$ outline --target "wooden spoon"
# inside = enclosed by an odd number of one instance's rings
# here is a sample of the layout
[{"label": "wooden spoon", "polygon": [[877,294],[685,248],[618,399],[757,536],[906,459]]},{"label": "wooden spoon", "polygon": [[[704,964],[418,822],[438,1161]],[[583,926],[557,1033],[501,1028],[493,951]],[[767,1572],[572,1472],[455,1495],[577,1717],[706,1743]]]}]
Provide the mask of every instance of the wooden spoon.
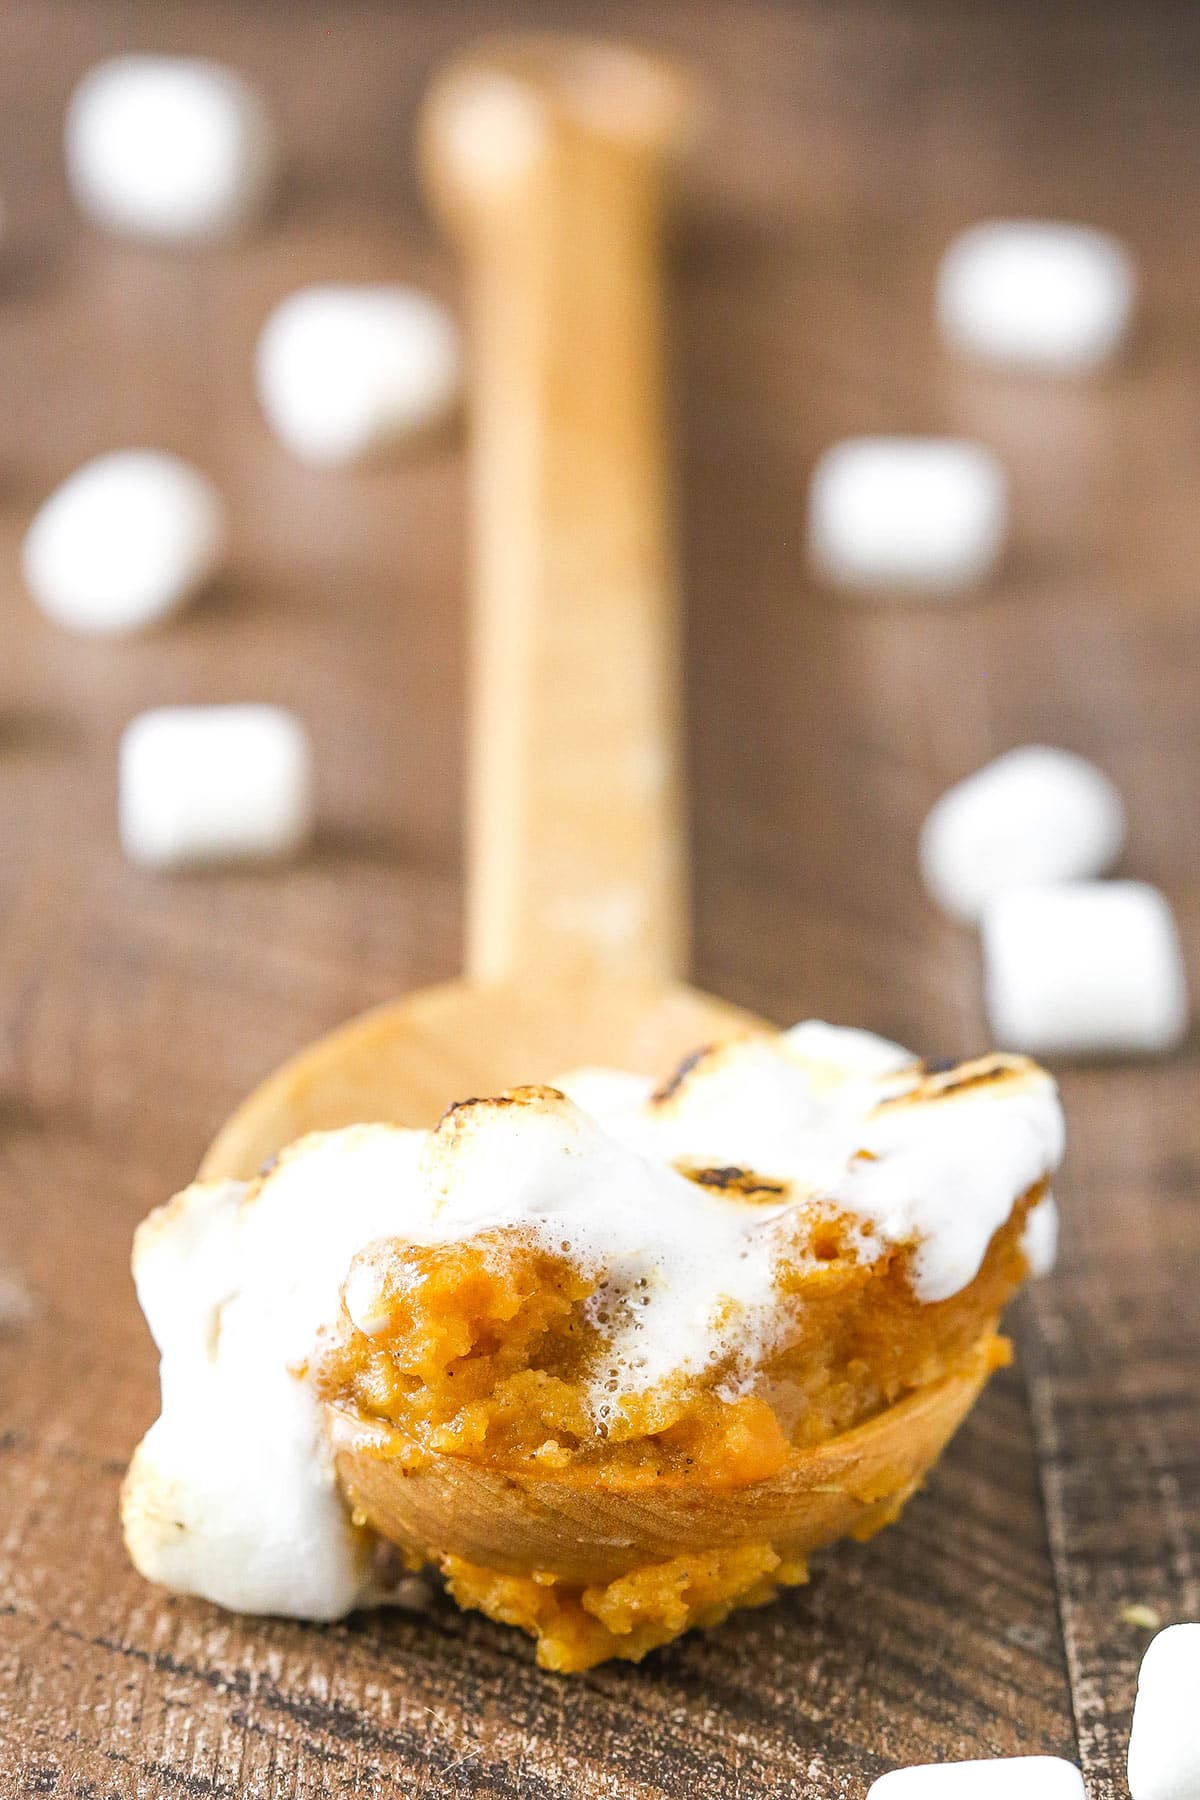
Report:
[{"label": "wooden spoon", "polygon": [[[667,513],[660,257],[666,168],[696,112],[692,84],[664,62],[627,48],[548,38],[485,46],[450,68],[432,88],[422,133],[430,190],[466,253],[474,356],[472,485],[475,538],[467,978],[379,1009],[315,1044],[271,1077],[234,1113],[206,1155],[201,1175],[250,1177],[275,1150],[305,1132],[369,1119],[428,1126],[452,1100],[548,1079],[576,1064],[606,1064],[662,1077],[691,1049],[761,1023],[678,980],[687,955],[680,792],[678,618]],[[359,1512],[385,1536],[422,1552],[434,1547],[502,1571],[548,1570],[570,1581],[608,1580],[637,1563],[752,1540],[797,1553],[887,1518],[936,1456],[987,1378],[985,1345],[969,1369],[904,1401],[867,1426],[793,1457],[782,1477],[734,1491],[665,1486],[622,1495],[562,1478],[524,1479],[441,1456],[415,1475],[367,1447],[346,1415],[334,1421],[339,1473]]]},{"label": "wooden spoon", "polygon": [[300,1053],[256,1090],[223,1127],[202,1164],[202,1176],[251,1176],[272,1152],[304,1132],[368,1119],[431,1125],[451,1100],[551,1078],[574,1065],[604,1063],[662,1076],[688,1051],[757,1021],[679,981],[687,959],[686,880],[679,770],[679,620],[668,520],[662,366],[661,229],[667,163],[694,119],[695,90],[675,68],[641,52],[581,40],[532,38],[483,48],[448,69],[430,91],[422,128],[429,190],[466,253],[473,357],[471,490],[474,532],[468,803],[467,979],[421,992],[366,1015]]}]

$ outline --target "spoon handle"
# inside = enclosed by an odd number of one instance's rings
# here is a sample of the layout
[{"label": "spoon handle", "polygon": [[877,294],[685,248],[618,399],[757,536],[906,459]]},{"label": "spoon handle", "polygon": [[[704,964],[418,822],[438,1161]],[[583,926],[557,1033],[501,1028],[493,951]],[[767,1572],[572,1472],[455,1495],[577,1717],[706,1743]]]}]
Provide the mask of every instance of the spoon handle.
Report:
[{"label": "spoon handle", "polygon": [[574,986],[613,979],[660,983],[681,975],[688,955],[680,768],[679,620],[668,513],[661,257],[666,166],[694,114],[693,85],[670,65],[632,48],[564,38],[536,37],[484,44],[453,64],[432,86],[422,127],[428,189],[465,256],[472,349],[471,480],[474,544],[469,743],[467,975],[485,983],[508,978]]}]

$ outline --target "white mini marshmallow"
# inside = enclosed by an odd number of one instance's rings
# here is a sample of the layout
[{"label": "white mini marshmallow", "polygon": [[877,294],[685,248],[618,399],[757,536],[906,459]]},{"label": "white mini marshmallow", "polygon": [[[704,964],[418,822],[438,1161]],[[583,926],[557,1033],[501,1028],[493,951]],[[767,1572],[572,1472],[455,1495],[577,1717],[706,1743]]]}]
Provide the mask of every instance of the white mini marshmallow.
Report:
[{"label": "white mini marshmallow", "polygon": [[867,1800],[1085,1800],[1085,1789],[1080,1770],[1070,1762],[1051,1756],[1031,1756],[910,1766],[895,1770],[878,1778],[869,1788]]},{"label": "white mini marshmallow", "polygon": [[456,402],[462,376],[457,328],[443,306],[430,296],[408,287],[329,285],[303,289],[286,298],[269,317],[260,336],[257,353],[257,386],[262,409],[279,439],[300,460],[328,467],[351,462],[420,432],[445,416]]},{"label": "white mini marshmallow", "polygon": [[1171,1625],[1152,1640],[1141,1663],[1128,1755],[1128,1779],[1132,1800],[1200,1800],[1200,1622]]},{"label": "white mini marshmallow", "polygon": [[821,456],[812,476],[809,503],[809,544],[814,565],[831,581],[846,588],[950,594],[977,586],[991,574],[1001,554],[1008,516],[1007,483],[1002,465],[990,450],[969,440],[894,436],[850,439],[835,444]]},{"label": "white mini marshmallow", "polygon": [[270,705],[169,706],[143,713],[132,721],[122,737],[119,761],[119,819],[122,844],[132,861],[161,868],[217,862],[281,858],[299,849],[310,834],[313,819],[312,758],[305,729],[291,713]]},{"label": "white mini marshmallow", "polygon": [[1034,1054],[1079,1055],[1166,1051],[1179,1043],[1188,1027],[1188,985],[1170,904],[1156,888],[1136,881],[1071,883],[1012,889],[991,899],[981,917],[987,1008],[993,1034],[1000,1044]]},{"label": "white mini marshmallow", "polygon": [[1120,795],[1108,777],[1083,758],[1058,748],[1030,745],[1002,755],[944,793],[927,815],[920,837],[920,868],[929,893],[946,912],[968,921],[977,918],[989,898],[1009,887],[1084,878],[1105,872],[1120,855],[1125,839],[1125,814]]},{"label": "white mini marshmallow", "polygon": [[260,93],[235,70],[206,60],[137,54],[117,57],[94,67],[74,90],[66,117],[66,159],[70,183],[80,208],[102,227],[128,235],[169,242],[203,241],[231,234],[262,209],[277,163],[270,117]]},{"label": "white mini marshmallow", "polygon": [[214,487],[202,473],[175,456],[162,451],[138,449],[110,453],[84,464],[56,489],[34,517],[23,543],[23,571],[30,593],[43,612],[62,626],[90,634],[114,634],[143,628],[178,610],[211,578],[221,559],[225,536],[224,507]]},{"label": "white mini marshmallow", "polygon": [[943,333],[952,345],[982,359],[1054,373],[1069,374],[1093,369],[1114,354],[1126,332],[1135,299],[1136,280],[1132,263],[1124,248],[1108,234],[1079,225],[1033,220],[995,220],[974,225],[954,239],[942,259],[937,284],[937,313]]}]

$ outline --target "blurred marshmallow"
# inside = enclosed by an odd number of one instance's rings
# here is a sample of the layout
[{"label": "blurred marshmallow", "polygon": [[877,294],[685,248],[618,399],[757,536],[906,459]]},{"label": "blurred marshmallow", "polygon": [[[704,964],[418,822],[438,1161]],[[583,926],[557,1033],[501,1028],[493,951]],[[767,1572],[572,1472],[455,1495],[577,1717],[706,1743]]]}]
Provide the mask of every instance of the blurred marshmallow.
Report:
[{"label": "blurred marshmallow", "polygon": [[1128,1755],[1128,1779],[1132,1800],[1200,1800],[1200,1622],[1171,1625],[1152,1640],[1141,1663]]},{"label": "blurred marshmallow", "polygon": [[286,298],[269,317],[260,336],[257,353],[257,386],[262,409],[279,439],[299,460],[325,466],[348,463],[420,432],[447,415],[458,397],[461,375],[458,332],[446,310],[430,296],[408,287],[330,285],[305,288]]},{"label": "blurred marshmallow", "polygon": [[835,444],[821,456],[812,476],[809,506],[809,547],[815,565],[830,581],[847,588],[951,594],[980,584],[992,573],[1002,549],[1008,513],[1006,477],[999,460],[983,446],[963,439],[899,437],[860,437]]},{"label": "blurred marshmallow", "polygon": [[1067,375],[1092,369],[1110,357],[1124,338],[1135,300],[1136,282],[1133,266],[1124,248],[1108,234],[1078,225],[1032,220],[995,220],[974,225],[953,240],[942,259],[937,284],[937,310],[942,332],[952,345],[984,360]]},{"label": "blurred marshmallow", "polygon": [[117,634],[147,626],[180,608],[212,577],[222,557],[225,535],[224,509],[215,488],[201,472],[169,453],[152,450],[126,450],[100,456],[83,465],[56,489],[36,514],[26,534],[22,554],[24,576],[31,595],[44,613],[61,625],[91,634]]},{"label": "blurred marshmallow", "polygon": [[137,54],[117,57],[95,66],[75,89],[67,110],[65,139],[68,176],[78,205],[99,225],[115,232],[161,241],[182,242],[215,239],[235,231],[262,209],[276,169],[274,135],[266,105],[257,90],[235,70],[206,60]]},{"label": "blurred marshmallow", "polygon": [[271,705],[169,706],[143,713],[130,723],[122,738],[119,760],[119,820],[122,845],[132,861],[160,868],[242,860],[278,859],[298,851],[309,837],[313,823],[312,760],[306,730],[291,713]]},{"label": "blurred marshmallow", "polygon": [[987,1006],[993,1036],[1001,1046],[1034,1054],[1069,1055],[1166,1051],[1179,1043],[1188,1028],[1188,1002],[1186,976],[1172,912],[1163,894],[1147,884],[1131,881],[1070,883],[1011,889],[989,900],[981,919]]},{"label": "blurred marshmallow", "polygon": [[1032,744],[1002,755],[944,793],[929,812],[921,832],[919,850],[922,875],[930,894],[945,911],[964,920],[974,920],[993,895],[1009,887],[1077,879],[1098,875],[1111,866],[1122,852],[1126,827],[1124,807],[1116,787],[1098,768],[1068,751]]},{"label": "blurred marshmallow", "polygon": [[1086,1800],[1082,1775],[1075,1765],[1057,1757],[1031,1756],[921,1765],[894,1770],[878,1778],[869,1788],[867,1800]]}]

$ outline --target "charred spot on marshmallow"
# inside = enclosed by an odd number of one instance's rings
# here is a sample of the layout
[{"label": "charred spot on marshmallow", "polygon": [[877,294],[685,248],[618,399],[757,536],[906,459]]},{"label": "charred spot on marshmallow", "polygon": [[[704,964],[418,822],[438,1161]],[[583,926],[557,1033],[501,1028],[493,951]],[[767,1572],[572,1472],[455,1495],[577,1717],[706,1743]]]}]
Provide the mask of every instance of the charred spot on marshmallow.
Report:
[{"label": "charred spot on marshmallow", "polygon": [[769,1047],[772,1051],[780,1040],[774,1034],[747,1032],[700,1048],[684,1059],[668,1079],[650,1096],[649,1109],[673,1109],[679,1107],[704,1080],[736,1068],[748,1055],[752,1057],[756,1050]]},{"label": "charred spot on marshmallow", "polygon": [[442,1114],[435,1129],[439,1132],[448,1127],[452,1128],[463,1123],[465,1115],[476,1109],[499,1110],[512,1107],[541,1108],[547,1104],[566,1103],[566,1097],[559,1089],[545,1085],[529,1084],[492,1096],[473,1096],[451,1104]]},{"label": "charred spot on marshmallow", "polygon": [[692,1072],[698,1068],[704,1061],[720,1051],[721,1045],[707,1045],[699,1048],[684,1058],[668,1078],[651,1096],[650,1104],[656,1106],[664,1105],[676,1095]]},{"label": "charred spot on marshmallow", "polygon": [[686,1178],[700,1186],[749,1200],[770,1201],[781,1198],[788,1193],[788,1184],[758,1175],[750,1170],[736,1166],[696,1168],[677,1162],[676,1167]]},{"label": "charred spot on marshmallow", "polygon": [[878,1103],[877,1111],[907,1105],[924,1104],[975,1092],[998,1083],[1022,1080],[1036,1070],[1036,1066],[1025,1057],[997,1053],[959,1064],[933,1066],[922,1064],[916,1085],[897,1094],[886,1096]]}]

